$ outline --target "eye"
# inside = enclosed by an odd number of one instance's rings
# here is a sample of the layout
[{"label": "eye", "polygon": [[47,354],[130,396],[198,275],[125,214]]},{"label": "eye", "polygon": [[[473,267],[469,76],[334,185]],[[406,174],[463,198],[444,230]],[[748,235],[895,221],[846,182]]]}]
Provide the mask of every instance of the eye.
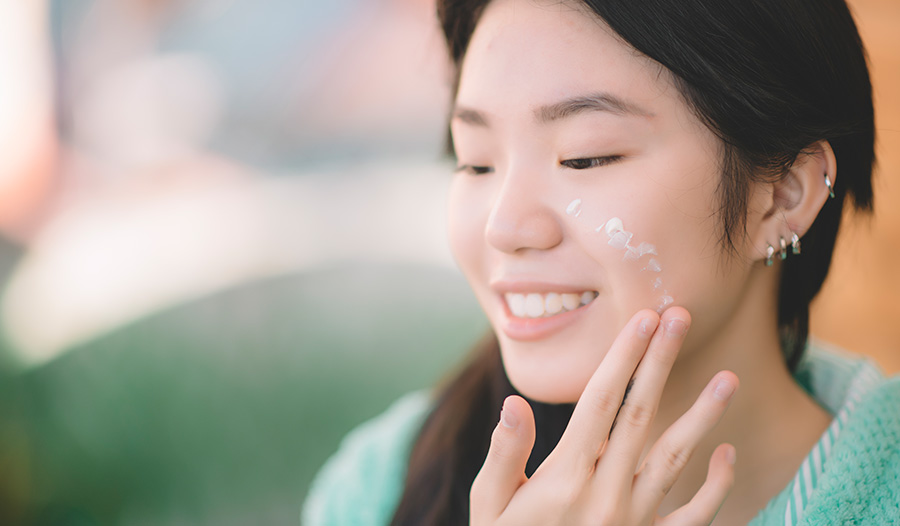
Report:
[{"label": "eye", "polygon": [[590,158],[581,158],[561,161],[560,164],[565,167],[578,170],[583,170],[608,165],[623,159],[621,155],[612,155],[610,156],[606,156]]},{"label": "eye", "polygon": [[494,172],[494,168],[489,166],[465,165],[460,165],[454,170],[458,173],[466,173],[472,175],[482,175]]}]

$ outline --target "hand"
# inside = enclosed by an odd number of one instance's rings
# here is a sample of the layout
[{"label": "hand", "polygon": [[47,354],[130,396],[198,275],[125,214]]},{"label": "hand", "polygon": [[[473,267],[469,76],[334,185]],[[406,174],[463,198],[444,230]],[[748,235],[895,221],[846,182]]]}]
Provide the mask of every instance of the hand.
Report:
[{"label": "hand", "polygon": [[638,466],[666,381],[689,326],[691,317],[683,307],[669,308],[661,317],[649,310],[639,312],[627,323],[588,383],[557,446],[529,479],[523,472],[534,443],[535,431],[532,409],[524,399],[513,395],[506,399],[484,463],[470,490],[470,518],[472,526],[575,525],[708,525],[713,520],[734,482],[734,446],[721,444],[711,456],[706,481],[689,502],[663,518],[656,511],[703,436],[718,423],[739,383],[733,372],[718,372],[690,409],[665,431]]}]

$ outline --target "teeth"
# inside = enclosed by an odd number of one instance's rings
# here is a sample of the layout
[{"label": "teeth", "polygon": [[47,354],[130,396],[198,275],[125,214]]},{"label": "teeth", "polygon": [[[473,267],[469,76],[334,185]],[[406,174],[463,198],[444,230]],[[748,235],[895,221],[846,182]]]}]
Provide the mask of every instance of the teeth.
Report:
[{"label": "teeth", "polygon": [[562,298],[559,294],[555,293],[548,293],[545,299],[545,303],[544,307],[547,314],[556,314],[560,312],[563,308]]},{"label": "teeth", "polygon": [[506,300],[512,314],[517,317],[525,317],[526,313],[525,304],[525,296],[522,294],[506,294]]},{"label": "teeth", "polygon": [[588,304],[596,298],[599,293],[592,291],[586,291],[580,294],[574,293],[557,293],[553,292],[544,294],[536,293],[509,293],[505,294],[506,301],[513,316],[523,318],[536,318],[552,316],[563,312],[567,312]]},{"label": "teeth", "polygon": [[573,310],[577,308],[580,304],[580,296],[577,294],[567,293],[562,295],[562,303],[564,308],[568,310]]},{"label": "teeth", "polygon": [[534,318],[540,317],[544,315],[544,299],[540,294],[532,293],[526,296],[525,301],[525,309],[527,317]]}]

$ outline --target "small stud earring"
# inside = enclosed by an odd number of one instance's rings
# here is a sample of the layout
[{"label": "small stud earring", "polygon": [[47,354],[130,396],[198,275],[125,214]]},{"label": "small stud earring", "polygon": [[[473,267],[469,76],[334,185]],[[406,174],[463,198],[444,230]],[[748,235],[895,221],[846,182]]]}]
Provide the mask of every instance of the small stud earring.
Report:
[{"label": "small stud earring", "polygon": [[798,235],[794,232],[792,232],[792,237],[791,241],[792,253],[795,255],[799,255],[801,252],[800,239]]},{"label": "small stud earring", "polygon": [[827,173],[825,175],[825,182],[826,186],[828,189],[830,198],[835,198],[835,196],[832,183]]},{"label": "small stud earring", "polygon": [[786,242],[783,236],[780,236],[779,240],[780,244],[780,248],[779,255],[781,260],[785,260],[787,257],[787,247]]},{"label": "small stud earring", "polygon": [[766,259],[765,266],[772,266],[774,261],[774,257],[775,249],[771,244],[767,244],[766,253]]}]

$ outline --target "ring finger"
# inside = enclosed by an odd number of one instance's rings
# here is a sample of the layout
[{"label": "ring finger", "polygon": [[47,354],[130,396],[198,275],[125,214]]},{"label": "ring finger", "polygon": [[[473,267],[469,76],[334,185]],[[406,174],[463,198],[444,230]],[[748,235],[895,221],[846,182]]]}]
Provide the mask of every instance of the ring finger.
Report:
[{"label": "ring finger", "polygon": [[678,477],[703,437],[712,430],[721,418],[739,385],[737,377],[732,372],[724,371],[717,374],[704,390],[694,405],[663,434],[648,454],[635,480],[632,504],[634,509],[656,509]]}]

